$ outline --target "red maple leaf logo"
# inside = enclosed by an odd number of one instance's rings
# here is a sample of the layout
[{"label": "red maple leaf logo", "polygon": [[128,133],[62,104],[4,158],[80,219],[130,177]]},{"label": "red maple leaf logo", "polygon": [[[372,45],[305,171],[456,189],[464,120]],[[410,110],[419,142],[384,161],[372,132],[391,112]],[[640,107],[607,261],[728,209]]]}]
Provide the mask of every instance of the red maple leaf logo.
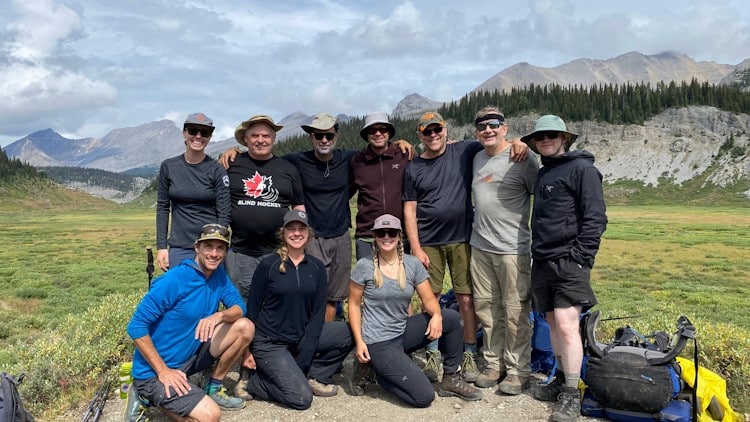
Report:
[{"label": "red maple leaf logo", "polygon": [[256,171],[253,177],[248,179],[243,179],[244,188],[246,195],[251,197],[256,198],[260,197],[264,189],[267,188],[264,177],[262,176]]}]

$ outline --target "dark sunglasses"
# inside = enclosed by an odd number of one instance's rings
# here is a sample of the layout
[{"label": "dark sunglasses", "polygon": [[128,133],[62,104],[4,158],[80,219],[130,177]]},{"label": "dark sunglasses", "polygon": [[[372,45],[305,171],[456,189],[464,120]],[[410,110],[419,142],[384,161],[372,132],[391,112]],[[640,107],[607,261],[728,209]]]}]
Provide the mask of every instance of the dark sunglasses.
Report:
[{"label": "dark sunglasses", "polygon": [[385,126],[374,126],[367,129],[367,133],[370,135],[374,135],[378,133],[387,134],[389,132],[387,127]]},{"label": "dark sunglasses", "polygon": [[378,229],[380,230],[375,230],[373,233],[376,238],[382,238],[386,237],[386,235],[392,238],[394,238],[398,236],[400,232],[399,230],[395,229]]},{"label": "dark sunglasses", "polygon": [[211,136],[214,128],[189,126],[184,129],[188,132],[189,135],[194,136],[199,133],[200,133],[202,137],[206,138]]},{"label": "dark sunglasses", "polygon": [[201,235],[210,235],[216,233],[223,237],[227,238],[230,234],[228,229],[218,224],[207,224],[202,227]]},{"label": "dark sunglasses", "polygon": [[489,121],[476,124],[475,127],[477,131],[484,131],[488,127],[492,129],[496,129],[500,127],[504,123],[499,120],[489,120]]},{"label": "dark sunglasses", "polygon": [[431,136],[434,134],[438,134],[442,132],[444,128],[444,126],[440,126],[430,129],[428,128],[421,131],[422,136]]},{"label": "dark sunglasses", "polygon": [[540,132],[535,133],[530,137],[534,141],[541,141],[545,139],[545,138],[551,140],[557,139],[560,135],[560,131],[542,131]]},{"label": "dark sunglasses", "polygon": [[336,135],[335,133],[313,133],[313,135],[316,140],[320,141],[325,137],[327,140],[332,141]]}]

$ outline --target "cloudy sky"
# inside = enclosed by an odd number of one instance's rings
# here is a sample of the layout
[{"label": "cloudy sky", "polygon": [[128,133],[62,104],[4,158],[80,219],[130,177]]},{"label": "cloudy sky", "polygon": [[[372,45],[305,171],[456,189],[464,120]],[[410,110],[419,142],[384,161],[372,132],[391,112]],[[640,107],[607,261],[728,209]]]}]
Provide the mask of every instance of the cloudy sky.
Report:
[{"label": "cloudy sky", "polygon": [[466,1],[446,0],[184,0],[3,0],[0,4],[0,145],[5,145],[35,131],[49,127],[70,138],[101,137],[111,130],[166,118],[182,123],[189,112],[202,111],[212,117],[219,130],[215,139],[230,137],[234,127],[252,114],[266,113],[278,120],[297,110],[310,115],[320,111],[361,115],[374,111],[391,111],[404,96],[415,92],[438,101],[457,99],[498,72],[520,61],[550,68],[579,58],[609,59],[632,50],[651,55],[667,50],[682,52],[695,59],[735,65],[750,56],[750,11],[744,0],[674,0],[614,2],[595,0]]}]

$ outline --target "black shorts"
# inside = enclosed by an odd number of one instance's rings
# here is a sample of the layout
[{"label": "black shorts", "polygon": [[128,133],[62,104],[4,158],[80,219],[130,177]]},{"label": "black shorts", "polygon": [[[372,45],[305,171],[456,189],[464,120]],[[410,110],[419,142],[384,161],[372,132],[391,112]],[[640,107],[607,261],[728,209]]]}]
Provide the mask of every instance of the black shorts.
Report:
[{"label": "black shorts", "polygon": [[590,277],[591,269],[576,262],[567,257],[551,260],[534,260],[531,271],[533,302],[534,309],[539,312],[550,312],[557,308],[563,308],[577,306],[581,306],[583,313],[598,303],[590,284]]},{"label": "black shorts", "polygon": [[[178,396],[174,389],[170,387],[170,398],[167,398],[163,384],[159,381],[158,376],[143,380],[134,380],[133,385],[138,393],[153,405],[167,409],[182,416],[187,416],[191,413],[206,394],[202,388],[188,381],[191,388],[184,396]],[[217,359],[209,353],[211,341],[203,343],[197,352],[182,366],[178,368],[188,376],[199,372],[209,367]]]}]

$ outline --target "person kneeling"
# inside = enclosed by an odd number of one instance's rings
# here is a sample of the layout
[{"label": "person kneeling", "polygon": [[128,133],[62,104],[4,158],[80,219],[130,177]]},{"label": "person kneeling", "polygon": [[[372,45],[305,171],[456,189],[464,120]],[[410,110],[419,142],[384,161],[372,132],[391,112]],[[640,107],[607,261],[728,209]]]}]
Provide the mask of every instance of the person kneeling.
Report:
[{"label": "person kneeling", "polygon": [[[455,396],[468,401],[480,400],[483,396],[482,392],[466,383],[458,372],[463,354],[463,333],[459,313],[449,309],[441,309],[431,289],[426,269],[418,259],[403,252],[403,245],[400,220],[393,215],[385,214],[376,219],[373,226],[374,242],[372,256],[360,259],[355,266],[349,288],[348,313],[356,348],[356,357],[359,363],[370,364],[379,385],[410,405],[417,407],[428,407],[434,399],[434,390],[429,380],[408,354],[425,346],[434,339],[439,339],[439,348],[442,352],[444,372],[442,381],[438,386],[438,395],[443,396]],[[422,301],[422,314],[409,316],[407,310],[415,289]]]},{"label": "person kneeling", "polygon": [[[195,246],[195,259],[185,261],[155,280],[137,307],[126,331],[134,341],[136,348],[133,359],[132,375],[134,380],[129,391],[125,417],[126,421],[140,420],[144,401],[160,408],[173,419],[187,419],[205,421],[219,421],[220,410],[240,410],[246,403],[241,399],[227,395],[222,382],[230,369],[250,343],[255,331],[253,323],[244,317],[245,307],[238,292],[221,265],[230,243],[230,231],[219,224],[208,224],[203,227]],[[210,367],[216,360],[217,362],[205,391],[190,382],[187,377]],[[218,311],[220,303],[225,310]]]},{"label": "person kneeling", "polygon": [[342,321],[324,322],[327,299],[327,279],[325,265],[318,259],[305,253],[305,246],[313,236],[305,211],[291,210],[285,215],[280,233],[281,245],[276,254],[262,260],[254,273],[248,296],[248,318],[256,324],[257,334],[251,347],[251,352],[243,361],[243,365],[251,369],[246,390],[257,398],[277,402],[294,409],[303,410],[310,407],[314,396],[335,396],[338,392],[338,386],[332,384],[332,376],[341,369],[343,361],[352,349],[351,333],[347,324]]}]

